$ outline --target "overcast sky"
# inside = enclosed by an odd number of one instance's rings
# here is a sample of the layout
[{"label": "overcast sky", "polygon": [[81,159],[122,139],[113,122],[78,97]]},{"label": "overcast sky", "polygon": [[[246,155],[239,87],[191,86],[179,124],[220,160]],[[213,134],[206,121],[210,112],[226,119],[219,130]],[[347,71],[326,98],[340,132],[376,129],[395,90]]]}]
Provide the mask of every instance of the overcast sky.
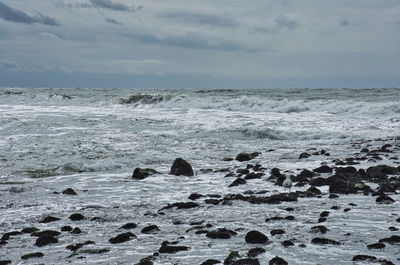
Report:
[{"label": "overcast sky", "polygon": [[400,0],[250,0],[246,1],[230,0],[71,0],[0,0],[0,86],[51,87],[271,87],[400,87]]}]

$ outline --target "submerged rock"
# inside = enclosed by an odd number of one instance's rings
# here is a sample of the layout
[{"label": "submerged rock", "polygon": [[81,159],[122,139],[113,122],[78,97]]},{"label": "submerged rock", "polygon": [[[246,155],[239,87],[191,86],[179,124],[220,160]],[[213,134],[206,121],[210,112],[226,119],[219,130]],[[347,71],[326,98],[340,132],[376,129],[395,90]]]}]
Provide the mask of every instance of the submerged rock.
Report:
[{"label": "submerged rock", "polygon": [[2,238],[0,240],[3,241],[9,240],[9,238],[13,236],[22,234],[22,232],[18,231],[11,231],[13,232],[8,232],[3,234]]},{"label": "submerged rock", "polygon": [[212,265],[220,263],[222,263],[221,261],[214,259],[209,259],[204,262],[200,264],[202,265]]},{"label": "submerged rock", "polygon": [[159,253],[176,253],[182,251],[188,251],[190,248],[186,246],[178,246],[172,245],[172,246],[169,244],[175,244],[167,241],[164,241],[159,249]]},{"label": "submerged rock", "polygon": [[258,259],[249,258],[245,258],[243,259],[239,259],[235,261],[232,263],[230,264],[235,265],[260,265],[259,261],[258,260]]},{"label": "submerged rock", "polygon": [[368,249],[381,249],[385,248],[385,244],[384,244],[381,242],[377,243],[376,243],[368,245],[367,246]]},{"label": "submerged rock", "polygon": [[126,232],[118,235],[110,239],[109,238],[109,242],[113,244],[122,243],[129,241],[133,238],[137,238],[135,237],[137,236],[130,232]]},{"label": "submerged rock", "polygon": [[133,229],[137,227],[137,224],[135,223],[128,223],[119,228],[122,229]]},{"label": "submerged rock", "polygon": [[135,179],[140,180],[144,179],[149,176],[154,174],[158,174],[158,171],[155,170],[150,168],[135,168],[135,170],[133,172],[132,178]]},{"label": "submerged rock", "polygon": [[44,256],[44,254],[40,252],[36,252],[32,253],[26,254],[21,257],[22,260],[24,260],[32,258],[39,258]]},{"label": "submerged rock", "polygon": [[192,202],[177,202],[179,203],[175,203],[169,204],[161,209],[161,210],[168,209],[175,207],[178,209],[187,209],[194,208],[199,206],[199,204]]},{"label": "submerged rock", "polygon": [[311,242],[311,243],[315,244],[319,244],[323,245],[328,244],[336,245],[340,245],[340,242],[333,240],[325,238],[313,238]]},{"label": "submerged rock", "polygon": [[275,257],[269,261],[269,265],[288,265],[288,262],[281,258],[277,256]]},{"label": "submerged rock", "polygon": [[283,234],[286,232],[282,229],[273,229],[275,230],[271,230],[270,233],[272,236],[277,235]]},{"label": "submerged rock", "polygon": [[185,176],[192,176],[194,175],[193,170],[191,166],[188,162],[181,158],[176,158],[172,166],[169,174],[175,175],[178,176],[182,175]]},{"label": "submerged rock", "polygon": [[213,239],[228,239],[232,236],[236,235],[237,233],[234,231],[224,228],[220,228],[215,230],[214,230],[207,233],[206,236]]},{"label": "submerged rock", "polygon": [[392,235],[391,237],[387,238],[380,239],[379,242],[383,243],[383,242],[391,244],[396,244],[400,243],[400,236],[396,235]]},{"label": "submerged rock", "polygon": [[43,230],[45,231],[35,232],[31,233],[31,236],[39,237],[44,236],[51,236],[55,237],[60,235],[61,233],[57,231],[51,230]]},{"label": "submerged rock", "polygon": [[59,218],[51,216],[48,216],[46,217],[40,221],[38,222],[41,223],[47,223],[62,220]]},{"label": "submerged rock", "polygon": [[262,248],[256,247],[258,248],[253,248],[249,250],[247,255],[249,256],[247,257],[255,257],[261,254],[267,252]]},{"label": "submerged rock", "polygon": [[304,152],[300,154],[298,159],[305,159],[310,157],[311,155],[308,153]]},{"label": "submerged rock", "polygon": [[239,161],[240,162],[248,161],[253,159],[261,154],[262,153],[256,152],[252,153],[240,153],[236,156],[235,160]]},{"label": "submerged rock", "polygon": [[245,239],[246,243],[255,244],[264,244],[268,242],[269,240],[267,236],[260,232],[255,230],[251,230],[253,231],[250,231],[246,234]]}]

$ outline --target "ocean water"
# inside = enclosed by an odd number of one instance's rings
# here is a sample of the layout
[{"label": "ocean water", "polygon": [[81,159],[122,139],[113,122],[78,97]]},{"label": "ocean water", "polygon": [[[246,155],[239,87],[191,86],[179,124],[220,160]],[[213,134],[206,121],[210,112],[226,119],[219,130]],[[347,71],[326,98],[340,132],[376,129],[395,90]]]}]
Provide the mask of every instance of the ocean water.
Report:
[{"label": "ocean water", "polygon": [[[15,237],[0,249],[0,256],[24,264],[32,263],[20,259],[21,255],[40,250],[46,255],[35,262],[48,264],[74,263],[132,264],[157,251],[163,240],[180,240],[180,245],[191,246],[191,251],[174,254],[163,254],[155,260],[155,264],[199,264],[209,258],[225,259],[231,249],[245,252],[249,249],[242,236],[226,241],[212,241],[204,236],[185,231],[191,221],[200,221],[244,232],[251,228],[268,233],[272,227],[264,221],[266,217],[284,213],[285,206],[254,205],[238,202],[228,207],[201,206],[200,210],[171,210],[162,215],[157,214],[159,209],[171,202],[185,201],[192,192],[223,195],[251,190],[266,189],[271,193],[284,191],[264,179],[250,182],[244,187],[228,188],[231,179],[223,178],[226,173],[218,172],[205,173],[204,169],[216,169],[241,167],[246,164],[235,161],[223,161],[224,158],[233,158],[240,152],[258,152],[262,154],[252,161],[268,169],[275,167],[293,175],[305,168],[311,169],[325,162],[330,165],[335,158],[343,159],[360,151],[358,143],[379,139],[390,142],[400,134],[400,88],[375,89],[154,89],[34,88],[0,88],[0,233],[31,227],[59,229],[63,225],[71,225],[68,216],[77,211],[89,217],[101,217],[103,221],[75,223],[83,230],[83,236],[62,235],[58,244],[40,248],[33,246],[34,240],[28,236]],[[395,204],[377,207],[373,197],[353,195],[342,198],[338,201],[303,199],[295,204],[299,222],[284,225],[289,232],[266,247],[267,251],[260,259],[260,264],[268,264],[268,260],[276,255],[284,257],[292,264],[352,264],[351,256],[369,252],[363,244],[374,235],[376,242],[386,232],[393,214],[400,212],[399,196]],[[305,233],[316,221],[318,213],[340,203],[345,204],[351,202],[361,206],[344,219],[341,214],[331,222],[332,238],[344,240],[350,247],[316,247],[310,244],[311,235]],[[80,254],[86,258],[68,257],[71,253],[65,245],[92,240],[97,243],[90,248],[110,248],[109,252],[99,255]],[[132,231],[139,238],[117,246],[109,244],[107,240],[119,232],[118,228],[128,222],[138,223],[138,229]],[[182,157],[191,164],[196,174],[192,178],[167,175],[175,157]],[[137,167],[154,168],[162,173],[140,181],[131,180],[132,170]],[[398,249],[390,246],[374,255],[393,261],[400,257]],[[279,241],[292,238],[306,244],[306,248],[293,247],[291,251],[279,245]],[[298,160],[299,153],[319,151],[325,149],[332,156],[314,156],[306,160]],[[147,224],[157,224],[161,231],[156,235],[142,235],[139,230]],[[56,223],[38,224],[39,220],[50,214],[63,219]],[[79,196],[56,195],[68,187],[73,188]],[[341,236],[354,231],[359,234],[358,238]],[[372,209],[376,211],[368,218],[362,217]],[[184,227],[173,225],[173,221],[181,221]],[[396,165],[396,159],[384,162]]]}]

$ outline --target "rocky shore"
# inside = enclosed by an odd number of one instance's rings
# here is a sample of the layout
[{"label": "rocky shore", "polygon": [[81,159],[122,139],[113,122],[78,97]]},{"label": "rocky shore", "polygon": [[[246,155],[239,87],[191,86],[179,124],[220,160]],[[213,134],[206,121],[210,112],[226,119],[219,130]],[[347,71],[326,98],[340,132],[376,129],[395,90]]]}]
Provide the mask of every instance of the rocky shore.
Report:
[{"label": "rocky shore", "polygon": [[[123,223],[117,218],[110,220],[87,207],[76,206],[80,211],[57,215],[57,213],[42,213],[42,218],[33,220],[27,216],[26,226],[4,231],[1,226],[0,253],[7,253],[23,244],[33,251],[10,257],[0,254],[0,264],[33,264],[46,263],[46,256],[56,256],[61,263],[95,263],[93,257],[98,261],[102,261],[102,255],[118,255],[118,249],[123,247],[139,248],[150,240],[154,248],[143,250],[143,256],[137,260],[129,260],[129,264],[199,264],[206,265],[217,264],[234,265],[257,264],[296,264],[294,257],[299,256],[296,262],[307,261],[307,251],[323,257],[330,257],[325,264],[347,264],[367,262],[373,264],[399,264],[400,229],[400,158],[400,143],[390,139],[375,139],[351,144],[360,151],[349,157],[331,158],[329,150],[309,151],[299,154],[299,160],[306,160],[314,156],[322,157],[323,162],[316,168],[301,168],[296,172],[289,172],[283,168],[269,168],[267,163],[259,163],[256,159],[261,153],[241,153],[231,157],[220,159],[226,162],[226,168],[192,168],[191,163],[183,158],[176,158],[171,167],[168,176],[181,178],[182,183],[193,177],[205,178],[209,175],[222,179],[226,185],[224,193],[201,193],[193,184],[191,194],[184,200],[170,202],[156,209],[141,216],[132,215],[133,220]],[[125,185],[135,185],[139,182],[157,180],[158,176],[165,174],[150,168],[135,168],[131,177],[127,178]],[[52,190],[51,196],[75,198],[89,191],[66,186],[64,190]],[[344,250],[348,248],[358,249],[358,254],[350,250],[346,256],[334,256],[337,249]],[[281,186],[288,176],[294,185],[290,190]],[[96,228],[101,222],[102,228],[98,231],[97,240],[93,240]],[[223,220],[212,215],[216,212],[226,214]],[[373,228],[369,234],[369,227],[361,219],[369,220]],[[185,257],[189,251],[196,262]],[[265,189],[261,183],[266,183],[274,189]],[[257,186],[248,185],[257,181]],[[218,249],[218,254],[213,253],[213,249]],[[200,244],[189,244],[198,240]],[[281,254],[274,256],[275,250]],[[113,211],[119,212],[117,206]],[[357,222],[364,224],[357,226]]]}]

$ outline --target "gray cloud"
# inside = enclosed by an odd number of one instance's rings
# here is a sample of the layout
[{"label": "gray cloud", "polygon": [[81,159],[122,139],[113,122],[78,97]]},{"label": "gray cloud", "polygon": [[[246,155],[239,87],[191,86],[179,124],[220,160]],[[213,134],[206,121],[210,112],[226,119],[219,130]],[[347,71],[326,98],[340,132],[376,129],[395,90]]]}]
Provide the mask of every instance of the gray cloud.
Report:
[{"label": "gray cloud", "polygon": [[121,3],[110,1],[112,0],[90,0],[90,1],[94,7],[109,9],[117,11],[134,12],[135,10],[135,8],[133,7],[129,7]]},{"label": "gray cloud", "polygon": [[194,24],[199,25],[207,25],[223,27],[234,27],[238,25],[238,23],[234,20],[232,18],[213,15],[209,14],[192,13],[177,11],[173,11],[175,12],[168,12],[160,15],[160,17],[162,17],[177,20],[182,22]]},{"label": "gray cloud", "polygon": [[294,30],[298,28],[299,26],[299,24],[293,19],[289,18],[285,16],[282,16],[276,19],[275,18],[276,26],[279,29],[283,29]]},{"label": "gray cloud", "polygon": [[349,22],[346,18],[342,18],[340,21],[340,25],[343,26],[349,26],[350,23]]},{"label": "gray cloud", "polygon": [[208,39],[207,40],[194,35],[186,36],[180,36],[172,35],[164,37],[160,37],[148,34],[131,34],[127,36],[136,40],[144,43],[161,45],[168,46],[172,46],[185,48],[203,50],[208,50],[231,51],[238,51],[255,52],[256,50],[231,41],[224,41]]},{"label": "gray cloud", "polygon": [[104,20],[108,23],[118,25],[125,25],[122,23],[117,21],[117,20],[111,18],[107,18]]},{"label": "gray cloud", "polygon": [[0,60],[0,69],[4,69],[5,70],[14,72],[18,72],[22,71],[22,67],[18,64],[13,61],[9,60]]},{"label": "gray cloud", "polygon": [[39,13],[35,16],[31,16],[19,10],[10,7],[0,2],[0,18],[4,19],[4,20],[13,22],[29,24],[39,23],[41,24],[53,26],[59,26],[59,23],[53,18],[46,16],[43,15]]}]

